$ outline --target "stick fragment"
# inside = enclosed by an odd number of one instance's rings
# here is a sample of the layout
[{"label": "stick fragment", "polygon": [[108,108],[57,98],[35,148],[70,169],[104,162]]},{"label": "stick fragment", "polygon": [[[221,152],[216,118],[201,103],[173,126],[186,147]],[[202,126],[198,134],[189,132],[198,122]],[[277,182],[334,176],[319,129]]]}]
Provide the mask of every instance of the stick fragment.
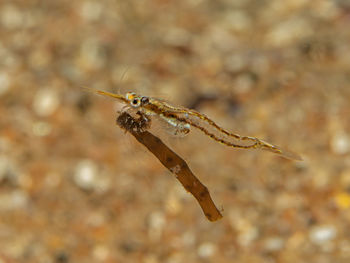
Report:
[{"label": "stick fragment", "polygon": [[138,113],[140,117],[137,120],[126,112],[122,112],[118,117],[116,123],[123,129],[130,133],[152,153],[153,153],[166,168],[173,173],[187,191],[191,193],[197,200],[208,220],[213,222],[222,218],[222,215],[213,202],[206,186],[201,183],[192,172],[186,162],[178,155],[169,148],[157,137],[147,131],[149,124],[145,118],[141,113]]}]

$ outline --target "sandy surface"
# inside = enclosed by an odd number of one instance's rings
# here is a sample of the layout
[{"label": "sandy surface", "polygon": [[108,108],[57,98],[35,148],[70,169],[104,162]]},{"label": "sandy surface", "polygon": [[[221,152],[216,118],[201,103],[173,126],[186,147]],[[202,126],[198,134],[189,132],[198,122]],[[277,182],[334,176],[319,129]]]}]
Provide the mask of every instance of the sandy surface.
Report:
[{"label": "sandy surface", "polygon": [[[350,5],[346,0],[229,1],[183,0],[81,1],[3,0],[0,6],[0,262],[122,262],[167,263],[188,262],[293,263],[297,262],[344,263],[350,261]],[[186,160],[197,177],[206,185],[224,217],[215,223],[208,222],[194,198],[184,190],[175,178],[141,144],[114,124],[119,106],[114,100],[85,92],[82,86],[122,93],[131,90],[147,95],[163,98],[175,104],[193,108],[206,114],[228,129],[244,135],[256,136],[299,153],[303,156],[304,162],[288,161],[269,152],[237,150],[222,146],[196,131],[183,138],[175,138],[160,124],[154,123],[153,131]]]}]

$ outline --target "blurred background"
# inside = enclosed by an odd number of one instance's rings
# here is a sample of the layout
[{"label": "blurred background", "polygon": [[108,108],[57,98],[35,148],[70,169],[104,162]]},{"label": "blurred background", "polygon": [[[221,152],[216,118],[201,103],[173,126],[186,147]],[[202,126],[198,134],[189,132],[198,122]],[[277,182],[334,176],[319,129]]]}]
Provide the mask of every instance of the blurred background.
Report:
[{"label": "blurred background", "polygon": [[[242,0],[129,0],[82,1],[4,0],[0,2],[0,262],[142,262],[146,263],[209,262],[335,262],[349,262],[350,258],[350,106],[350,2],[346,0],[276,0],[264,1]],[[83,86],[115,92],[137,91],[141,94],[158,97],[203,112],[225,128],[243,135],[255,136],[299,153],[303,156],[304,162],[289,161],[268,152],[237,150],[220,145],[198,132],[192,132],[184,138],[175,138],[159,127],[153,132],[186,160],[197,177],[206,185],[224,217],[215,223],[208,222],[196,201],[145,147],[115,125],[117,104],[114,100],[85,92]]]}]

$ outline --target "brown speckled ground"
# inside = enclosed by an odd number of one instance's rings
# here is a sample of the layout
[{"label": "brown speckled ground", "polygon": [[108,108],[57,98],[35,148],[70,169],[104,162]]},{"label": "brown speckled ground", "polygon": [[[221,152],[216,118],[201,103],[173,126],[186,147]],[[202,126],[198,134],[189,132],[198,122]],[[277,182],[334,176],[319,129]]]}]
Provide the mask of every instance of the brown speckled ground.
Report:
[{"label": "brown speckled ground", "polygon": [[[167,263],[188,262],[293,263],[297,262],[344,263],[350,261],[350,5],[347,0],[288,0],[284,1],[200,0],[135,0],[129,1],[5,0],[0,2],[0,262],[122,262]],[[298,152],[304,157],[305,162],[291,162],[266,152],[235,150],[219,145],[197,132],[182,139],[174,138],[156,127],[154,131],[188,162],[194,172],[209,189],[216,203],[223,208],[224,219],[214,223],[207,221],[196,202],[158,161],[129,135],[122,132],[115,124],[117,106],[113,100],[84,92],[82,86],[121,92],[130,90],[167,99],[177,104],[195,108],[211,117],[224,127],[243,134],[256,136]]]}]

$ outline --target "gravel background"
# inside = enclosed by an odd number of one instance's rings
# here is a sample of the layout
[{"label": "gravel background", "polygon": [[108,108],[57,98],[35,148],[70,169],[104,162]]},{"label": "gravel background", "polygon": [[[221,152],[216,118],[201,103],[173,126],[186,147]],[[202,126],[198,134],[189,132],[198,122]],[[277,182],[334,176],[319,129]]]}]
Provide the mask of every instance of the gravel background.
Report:
[{"label": "gravel background", "polygon": [[[134,0],[76,1],[60,0],[2,0],[0,7],[0,262],[122,262],[167,263],[188,262],[293,263],[297,262],[340,263],[350,261],[350,16],[350,3],[346,0],[272,0],[268,1],[238,0]],[[217,144],[197,131],[183,138],[174,138],[156,124],[154,132],[187,161],[196,175],[209,189],[214,200],[223,211],[224,219],[214,223],[207,221],[194,198],[185,191],[171,174],[141,145],[115,125],[117,104],[114,100],[85,92],[82,86],[123,93],[132,89],[142,94],[164,98],[176,104],[194,108],[208,115],[226,128],[244,135],[256,136],[299,153],[304,157],[304,162],[289,161],[267,152],[236,150]]]}]

